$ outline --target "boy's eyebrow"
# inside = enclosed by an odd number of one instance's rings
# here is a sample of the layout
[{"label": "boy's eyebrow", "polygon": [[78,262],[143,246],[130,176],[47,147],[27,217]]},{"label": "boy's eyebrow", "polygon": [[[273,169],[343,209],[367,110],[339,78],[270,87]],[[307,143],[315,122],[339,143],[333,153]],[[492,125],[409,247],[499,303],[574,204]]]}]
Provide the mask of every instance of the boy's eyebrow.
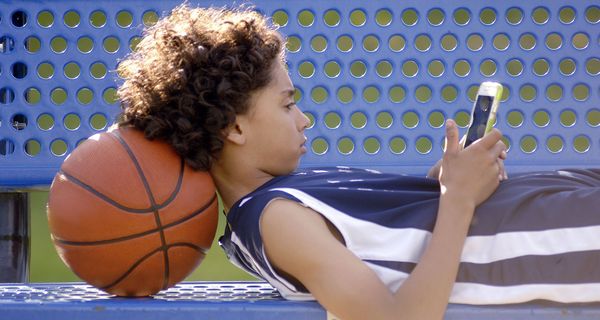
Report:
[{"label": "boy's eyebrow", "polygon": [[295,93],[295,89],[286,89],[281,92],[286,98],[294,95]]}]

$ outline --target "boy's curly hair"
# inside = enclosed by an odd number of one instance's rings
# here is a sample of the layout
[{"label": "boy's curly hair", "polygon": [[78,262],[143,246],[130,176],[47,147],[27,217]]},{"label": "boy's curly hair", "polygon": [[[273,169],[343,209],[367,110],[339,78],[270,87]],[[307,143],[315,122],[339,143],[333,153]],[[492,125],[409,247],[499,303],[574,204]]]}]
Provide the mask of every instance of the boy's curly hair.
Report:
[{"label": "boy's curly hair", "polygon": [[228,9],[218,8],[190,8],[184,4],[174,9],[171,14],[147,29],[135,52],[119,63],[118,72],[125,80],[118,90],[123,109],[118,121],[119,126],[133,126],[143,131],[148,139],[161,139],[170,143],[193,169],[208,170],[223,148],[223,131],[235,121],[235,115],[247,113],[251,94],[269,84],[271,67],[278,58],[283,60],[283,39],[274,26],[270,24],[264,16],[247,8]]}]

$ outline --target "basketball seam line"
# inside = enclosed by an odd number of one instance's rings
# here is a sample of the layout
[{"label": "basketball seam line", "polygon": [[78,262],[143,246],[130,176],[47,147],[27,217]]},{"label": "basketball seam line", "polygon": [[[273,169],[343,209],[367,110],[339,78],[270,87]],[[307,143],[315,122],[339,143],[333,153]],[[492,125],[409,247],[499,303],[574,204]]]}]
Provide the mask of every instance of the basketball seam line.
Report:
[{"label": "basketball seam line", "polygon": [[164,290],[167,286],[170,272],[169,267],[169,259],[168,254],[165,248],[166,244],[166,241],[159,213],[158,212],[157,205],[151,190],[149,184],[141,167],[135,155],[127,143],[122,137],[118,131],[113,131],[108,133],[112,134],[120,142],[125,149],[133,163],[141,179],[150,202],[152,209],[153,207],[155,220],[158,228],[163,250],[164,264],[165,264],[163,284],[163,288]]},{"label": "basketball seam line", "polygon": [[[141,258],[136,261],[128,270],[117,279],[108,285],[99,288],[102,290],[106,290],[116,285],[128,276],[132,272],[136,269],[135,268],[151,256],[157,252],[162,251],[167,252],[170,248],[180,246],[190,247],[206,255],[206,250],[200,247],[190,243],[182,242],[174,243],[165,247],[167,248],[160,247],[150,252]],[[167,281],[168,284],[168,278]],[[164,279],[163,282],[164,284]]]},{"label": "basketball seam line", "polygon": [[[126,213],[132,213],[136,214],[141,213],[147,213],[154,212],[154,209],[152,207],[143,209],[133,208],[127,207],[119,203],[100,192],[96,190],[92,187],[84,182],[80,180],[71,174],[61,169],[58,173],[59,175],[63,175],[70,181],[83,188],[108,203],[120,209],[126,211],[130,211]],[[161,204],[156,206],[156,209],[161,209],[165,207],[171,203],[179,192],[181,188],[183,178],[184,164],[182,159],[180,168],[180,172],[177,184],[174,190],[169,197]]]},{"label": "basketball seam line", "polygon": [[[153,229],[130,235],[117,238],[94,241],[72,241],[55,238],[54,237],[54,241],[61,244],[77,246],[87,246],[107,244],[117,242],[138,238],[158,231],[160,229],[156,228]],[[202,207],[191,214],[179,220],[170,223],[163,226],[163,229],[168,229],[172,227],[180,224],[197,216],[202,213],[210,206],[215,202],[217,197],[215,193],[210,201]]]}]

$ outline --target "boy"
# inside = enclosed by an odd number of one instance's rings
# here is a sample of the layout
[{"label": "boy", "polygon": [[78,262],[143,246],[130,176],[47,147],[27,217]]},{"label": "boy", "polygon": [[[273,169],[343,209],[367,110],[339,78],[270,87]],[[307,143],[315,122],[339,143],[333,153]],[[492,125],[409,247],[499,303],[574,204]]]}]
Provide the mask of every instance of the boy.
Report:
[{"label": "boy", "polygon": [[[227,213],[228,227],[221,243],[233,263],[269,281],[288,299],[316,299],[326,308],[343,319],[441,319],[449,301],[461,303],[510,303],[541,299],[569,302],[600,301],[600,216],[594,214],[600,191],[600,170],[561,171],[520,175],[500,183],[504,176],[501,159],[506,155],[500,132],[495,130],[464,150],[460,148],[456,124],[449,119],[446,126],[446,151],[438,166],[431,171],[435,179],[388,174],[349,168],[319,168],[296,171],[300,158],[306,151],[304,131],[310,122],[293,101],[294,87],[286,71],[282,36],[260,15],[249,10],[195,9],[181,6],[148,30],[135,53],[119,65],[126,80],[119,92],[125,107],[120,125],[130,125],[144,131],[148,138],[167,140],[192,167],[211,172]],[[567,222],[562,216],[569,208],[572,213]]]}]

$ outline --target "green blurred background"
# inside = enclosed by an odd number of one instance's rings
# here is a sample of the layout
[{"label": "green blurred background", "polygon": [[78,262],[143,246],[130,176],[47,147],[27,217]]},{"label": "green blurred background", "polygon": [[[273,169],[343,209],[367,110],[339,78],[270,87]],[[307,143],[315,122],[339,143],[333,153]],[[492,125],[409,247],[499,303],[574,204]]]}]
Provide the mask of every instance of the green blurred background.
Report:
[{"label": "green blurred background", "polygon": [[[53,245],[51,240],[46,217],[46,204],[48,196],[48,192],[40,191],[29,192],[31,223],[31,247],[30,282],[56,282],[81,281],[60,259]],[[224,225],[224,218],[222,214],[219,215],[219,227],[212,247],[207,256],[201,264],[186,280],[255,280],[255,278],[228,262],[223,251],[219,246],[217,240],[219,236],[223,233]]]}]

